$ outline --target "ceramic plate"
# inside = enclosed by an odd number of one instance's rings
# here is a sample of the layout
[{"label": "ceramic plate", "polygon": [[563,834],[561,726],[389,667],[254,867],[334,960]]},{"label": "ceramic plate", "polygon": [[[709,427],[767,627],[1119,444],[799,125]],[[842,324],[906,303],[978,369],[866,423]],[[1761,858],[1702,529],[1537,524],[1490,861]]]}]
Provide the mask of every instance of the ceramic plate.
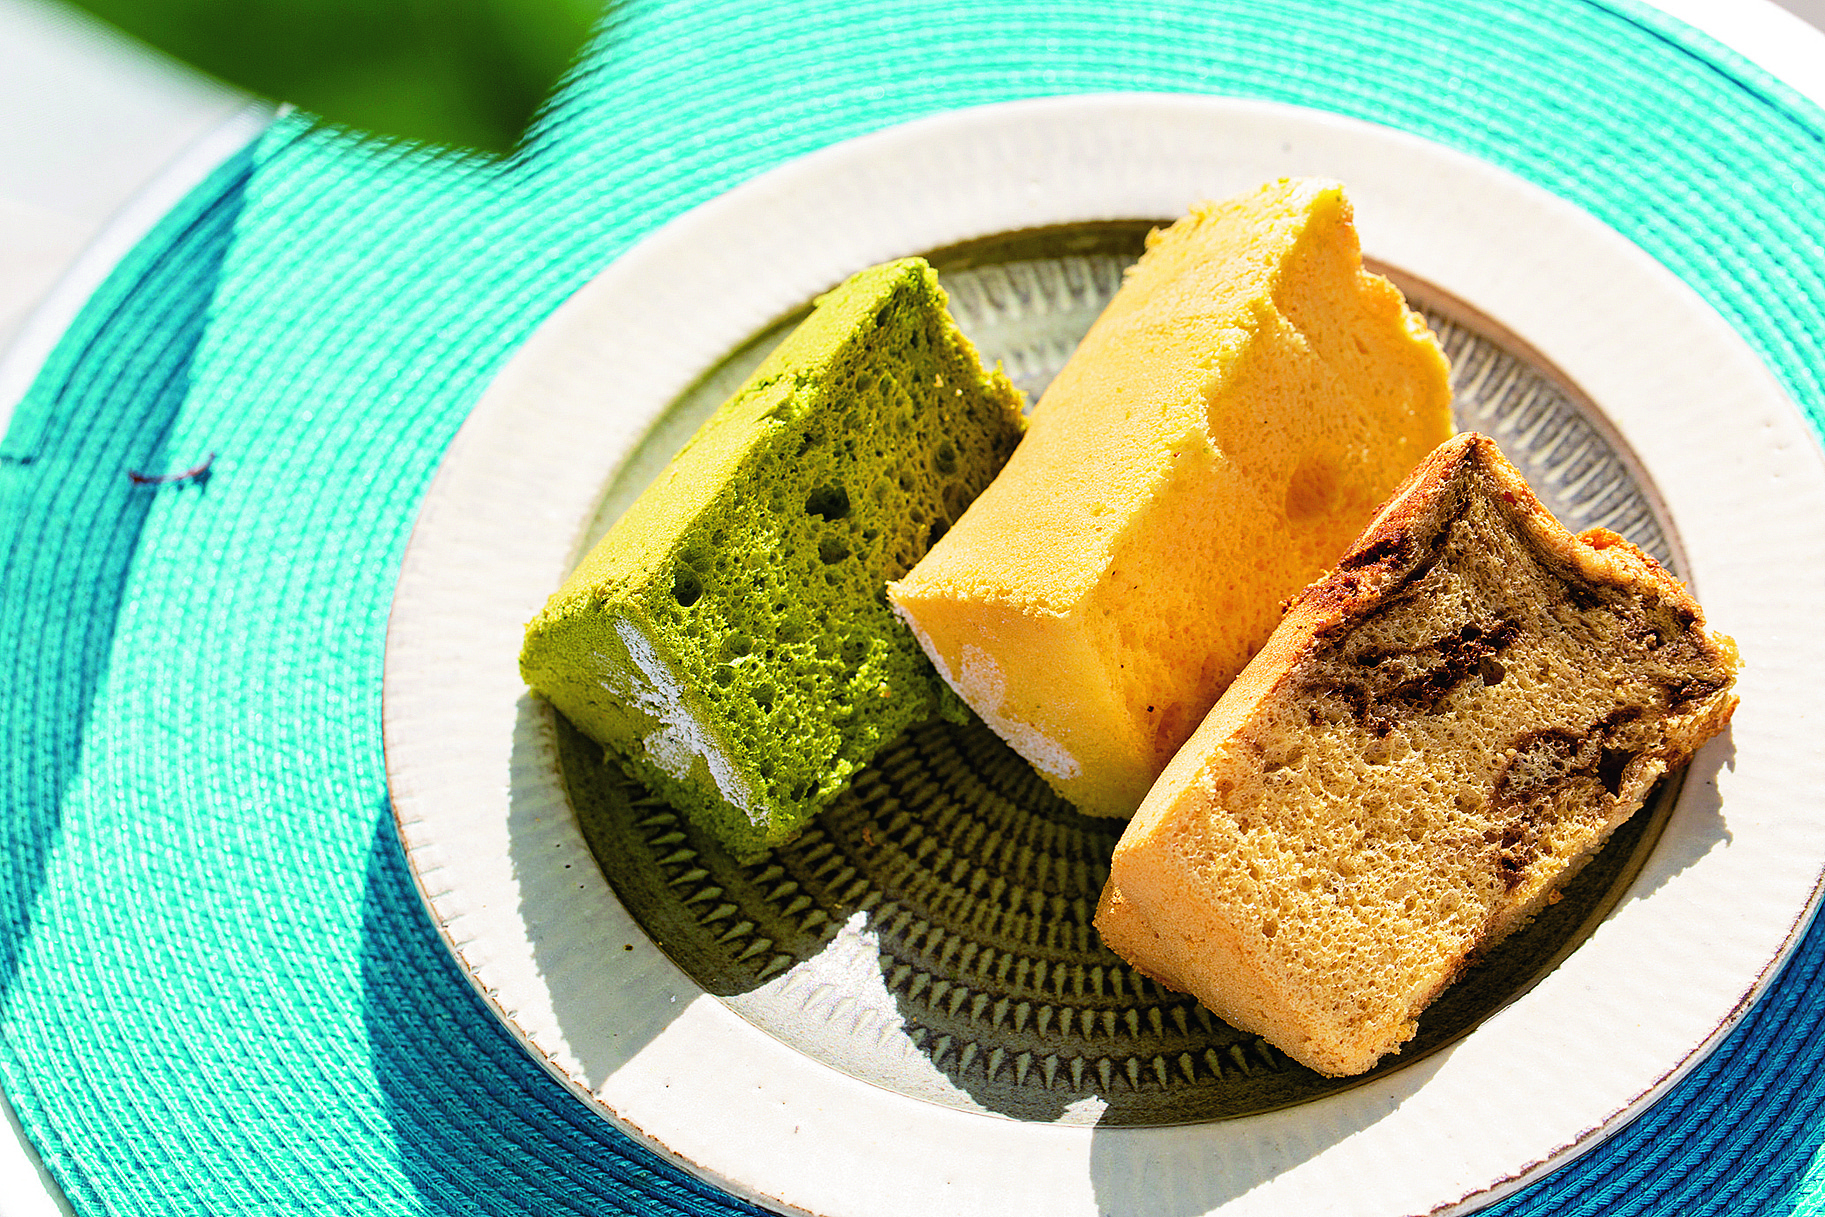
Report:
[{"label": "ceramic plate", "polygon": [[[1409,136],[1311,111],[1203,98],[1113,96],[1035,101],[953,113],[834,147],[784,167],[674,221],[605,271],[543,325],[482,400],[439,471],[408,550],[389,634],[386,689],[387,764],[403,842],[432,916],[477,988],[534,1055],[589,1105],[701,1175],[773,1208],[822,1214],[981,1213],[1425,1212],[1477,1206],[1566,1160],[1619,1126],[1703,1056],[1764,987],[1811,914],[1825,850],[1825,830],[1792,811],[1817,787],[1803,676],[1822,658],[1802,609],[1825,589],[1825,470],[1796,410],[1732,331],[1659,264],[1575,208],[1492,168]],[[518,682],[519,632],[577,557],[814,296],[866,264],[928,253],[977,345],[1036,393],[1113,290],[1148,223],[1288,173],[1338,177],[1350,188],[1366,253],[1426,311],[1452,354],[1460,424],[1493,433],[1568,524],[1613,526],[1678,569],[1745,654],[1739,715],[1545,916],[1427,1013],[1421,1039],[1363,1080],[1324,1081],[1127,970],[1096,942],[1087,920],[1118,826],[1074,815],[986,732],[934,727],[909,734],[798,842],[742,867],[613,771]]]}]

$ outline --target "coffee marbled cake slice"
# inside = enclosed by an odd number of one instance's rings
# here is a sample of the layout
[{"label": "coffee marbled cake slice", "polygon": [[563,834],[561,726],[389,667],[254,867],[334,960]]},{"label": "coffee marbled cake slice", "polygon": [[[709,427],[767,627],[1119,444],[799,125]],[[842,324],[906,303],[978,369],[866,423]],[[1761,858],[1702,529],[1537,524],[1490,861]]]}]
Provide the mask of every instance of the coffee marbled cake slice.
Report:
[{"label": "coffee marbled cake slice", "polygon": [[1574,538],[1550,515],[1488,437],[1468,433],[1445,443],[1421,465],[1329,575],[1304,590],[1268,642],[1163,773],[1117,847],[1096,922],[1105,942],[1132,963],[1323,1074],[1359,1074],[1414,1035],[1417,1016],[1479,953],[1524,923],[1643,801],[1656,781],[1725,727],[1734,708],[1735,644],[1707,629],[1702,609],[1674,576],[1617,535],[1597,528]]}]

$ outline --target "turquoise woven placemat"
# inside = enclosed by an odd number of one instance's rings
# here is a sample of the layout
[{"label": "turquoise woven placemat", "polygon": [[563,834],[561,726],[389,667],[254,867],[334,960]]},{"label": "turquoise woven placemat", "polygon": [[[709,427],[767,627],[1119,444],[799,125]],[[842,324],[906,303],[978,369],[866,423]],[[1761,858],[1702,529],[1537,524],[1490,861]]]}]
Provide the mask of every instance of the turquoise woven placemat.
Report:
[{"label": "turquoise woven placemat", "polygon": [[[419,905],[390,824],[378,727],[383,642],[394,577],[419,501],[452,434],[500,364],[552,308],[633,242],[685,209],[809,149],[937,110],[1044,94],[1121,89],[1208,92],[1308,104],[1403,128],[1500,164],[1582,205],[1673,267],[1741,331],[1819,428],[1825,414],[1825,114],[1725,50],[1630,0],[1146,0],[822,0],[788,5],[719,0],[615,0],[600,36],[517,161],[497,167],[363,143],[287,118],[199,187],[115,270],[55,350],[0,443],[0,776],[5,798],[0,888],[0,1077],[29,1136],[80,1214],[748,1212],[622,1137],[560,1089],[493,1021],[448,957]],[[1696,1073],[1612,1141],[1497,1207],[1512,1214],[1813,1212],[1823,1208],[1824,930],[1813,930],[1770,995]],[[207,475],[157,485],[134,480],[205,463]]]}]

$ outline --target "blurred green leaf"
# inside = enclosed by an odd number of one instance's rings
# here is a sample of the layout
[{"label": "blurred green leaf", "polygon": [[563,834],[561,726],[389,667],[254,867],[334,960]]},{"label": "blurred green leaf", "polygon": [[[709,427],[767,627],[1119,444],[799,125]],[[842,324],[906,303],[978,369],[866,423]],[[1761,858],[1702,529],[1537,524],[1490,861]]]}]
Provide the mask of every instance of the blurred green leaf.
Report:
[{"label": "blurred green leaf", "polygon": [[384,135],[453,144],[504,154],[515,146],[534,113],[571,62],[599,16],[602,0],[73,0],[79,6],[164,51],[247,91],[290,103],[330,120]]}]

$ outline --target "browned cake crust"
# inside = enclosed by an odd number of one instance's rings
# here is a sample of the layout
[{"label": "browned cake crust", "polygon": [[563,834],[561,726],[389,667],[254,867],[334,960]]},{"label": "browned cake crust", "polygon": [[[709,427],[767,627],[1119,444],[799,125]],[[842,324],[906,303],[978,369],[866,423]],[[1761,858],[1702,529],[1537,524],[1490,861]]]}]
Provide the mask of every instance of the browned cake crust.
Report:
[{"label": "browned cake crust", "polygon": [[1735,644],[1707,629],[1701,608],[1672,574],[1617,535],[1597,528],[1574,538],[1550,515],[1488,437],[1467,433],[1427,457],[1330,574],[1303,591],[1269,640],[1162,775],[1119,843],[1096,921],[1106,943],[1140,968],[1325,1074],[1361,1073],[1414,1034],[1416,1016],[1478,953],[1525,922],[1643,800],[1655,782],[1726,725],[1734,707]]}]

